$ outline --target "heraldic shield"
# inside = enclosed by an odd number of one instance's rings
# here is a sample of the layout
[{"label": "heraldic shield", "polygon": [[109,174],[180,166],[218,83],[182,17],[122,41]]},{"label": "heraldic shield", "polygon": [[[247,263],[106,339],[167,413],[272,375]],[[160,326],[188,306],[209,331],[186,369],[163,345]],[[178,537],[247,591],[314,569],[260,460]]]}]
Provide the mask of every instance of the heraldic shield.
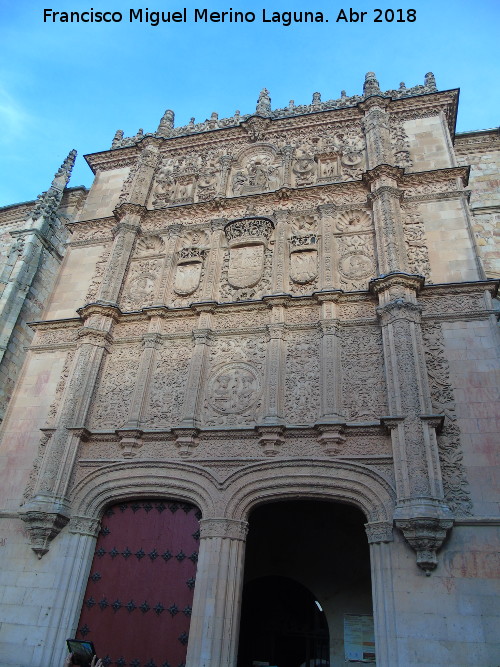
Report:
[{"label": "heraldic shield", "polygon": [[232,247],[230,249],[228,275],[228,281],[233,287],[240,288],[247,288],[255,286],[262,279],[264,268],[264,255],[265,247],[262,243],[254,244],[256,243]]},{"label": "heraldic shield", "polygon": [[174,291],[180,295],[188,295],[194,292],[198,287],[200,282],[202,271],[202,261],[193,260],[188,262],[178,264],[176,271],[174,282]]},{"label": "heraldic shield", "polygon": [[306,250],[298,250],[290,254],[290,276],[295,283],[304,284],[313,281],[316,277],[318,272],[317,265],[317,249],[308,249]]}]

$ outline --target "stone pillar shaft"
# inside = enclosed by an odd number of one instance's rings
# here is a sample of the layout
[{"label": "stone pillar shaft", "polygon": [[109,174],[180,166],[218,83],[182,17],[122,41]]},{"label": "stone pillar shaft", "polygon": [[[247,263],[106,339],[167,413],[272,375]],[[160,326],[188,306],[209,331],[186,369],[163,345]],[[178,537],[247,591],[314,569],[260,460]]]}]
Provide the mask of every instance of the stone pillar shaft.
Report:
[{"label": "stone pillar shaft", "polygon": [[201,534],[199,555],[187,657],[187,667],[235,667],[238,648],[239,624],[244,566],[245,541],[248,524],[244,521],[225,519],[202,519],[200,523]]},{"label": "stone pillar shaft", "polygon": [[432,406],[426,368],[421,330],[421,309],[415,296],[423,283],[423,278],[401,274],[392,275],[372,281],[371,288],[379,295],[380,305],[377,311],[381,320],[390,415],[381,420],[391,431],[396,479],[397,503],[395,518],[410,543],[417,551],[417,563],[428,572],[437,565],[436,552],[442,542],[447,530],[451,525],[451,513],[445,504],[435,428],[441,425],[442,416],[432,414]]}]

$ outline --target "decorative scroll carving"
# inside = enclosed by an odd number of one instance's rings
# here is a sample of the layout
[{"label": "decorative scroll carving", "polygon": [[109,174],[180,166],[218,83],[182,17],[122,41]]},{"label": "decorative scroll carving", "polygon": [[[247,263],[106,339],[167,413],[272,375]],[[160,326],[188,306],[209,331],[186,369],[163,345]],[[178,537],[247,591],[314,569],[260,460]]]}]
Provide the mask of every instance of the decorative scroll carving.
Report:
[{"label": "decorative scroll carving", "polygon": [[106,358],[103,371],[94,401],[93,411],[90,420],[92,428],[116,428],[122,426],[126,422],[139,365],[141,347],[136,344],[130,344],[126,347],[116,347],[110,355]]},{"label": "decorative scroll carving", "polygon": [[381,333],[377,327],[367,326],[363,327],[345,327],[342,332],[341,347],[343,378],[342,384],[343,412],[348,419],[361,421],[378,418],[387,412],[386,391],[384,374],[383,349]]},{"label": "decorative scroll carving", "polygon": [[418,205],[414,204],[406,204],[402,207],[403,229],[408,258],[408,268],[411,273],[421,275],[425,277],[427,283],[430,283],[431,271],[424,225]]},{"label": "decorative scroll carving", "polygon": [[463,454],[460,439],[460,432],[455,411],[455,400],[449,374],[449,365],[446,358],[444,340],[440,324],[426,324],[423,328],[423,337],[425,345],[425,356],[433,407],[437,413],[445,415],[444,424],[437,438],[445,498],[448,505],[456,517],[472,515],[472,505],[469,487],[463,462]]},{"label": "decorative scroll carving", "polygon": [[190,360],[193,352],[193,344],[191,340],[172,340],[165,344],[158,352],[152,375],[149,398],[146,410],[145,423],[153,427],[168,426],[176,426],[180,423],[181,417],[180,407],[182,406],[185,392]]},{"label": "decorative scroll carving", "polygon": [[85,303],[91,303],[96,297],[103,278],[110,255],[111,249],[108,248],[103,250],[103,252],[97,262],[94,274],[91,281],[85,297]]},{"label": "decorative scroll carving", "polygon": [[293,424],[311,424],[315,422],[318,416],[320,408],[320,355],[318,334],[311,334],[311,332],[294,332],[287,335],[285,392],[286,396],[285,413],[287,422]]}]

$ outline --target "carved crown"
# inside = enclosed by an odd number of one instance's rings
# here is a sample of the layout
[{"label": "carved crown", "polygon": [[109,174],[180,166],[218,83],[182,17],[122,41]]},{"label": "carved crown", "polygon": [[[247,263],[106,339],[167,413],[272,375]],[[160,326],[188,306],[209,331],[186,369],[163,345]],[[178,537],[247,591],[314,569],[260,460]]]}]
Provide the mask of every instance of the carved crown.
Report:
[{"label": "carved crown", "polygon": [[274,225],[270,219],[259,217],[238,219],[230,222],[225,226],[224,231],[228,242],[230,246],[241,245],[249,243],[258,243],[267,244],[274,229]]}]

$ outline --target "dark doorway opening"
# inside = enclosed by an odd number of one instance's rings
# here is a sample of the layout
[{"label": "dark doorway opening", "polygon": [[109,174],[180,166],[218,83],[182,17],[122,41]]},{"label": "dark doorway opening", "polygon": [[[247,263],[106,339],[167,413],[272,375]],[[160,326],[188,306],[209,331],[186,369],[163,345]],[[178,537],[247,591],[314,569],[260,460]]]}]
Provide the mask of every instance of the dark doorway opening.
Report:
[{"label": "dark doorway opening", "polygon": [[260,663],[281,667],[334,667],[345,664],[344,619],[347,614],[372,615],[370,559],[368,543],[364,527],[366,519],[358,508],[346,504],[305,499],[274,502],[256,507],[250,515],[246,553],[238,661],[238,667],[254,667]]},{"label": "dark doorway opening", "polygon": [[297,667],[302,664],[313,665],[329,665],[329,636],[327,622],[324,614],[317,605],[313,595],[303,586],[290,578],[270,576],[248,582],[244,590],[245,603],[242,614],[238,665],[251,667],[257,661],[264,662],[281,667]]}]

